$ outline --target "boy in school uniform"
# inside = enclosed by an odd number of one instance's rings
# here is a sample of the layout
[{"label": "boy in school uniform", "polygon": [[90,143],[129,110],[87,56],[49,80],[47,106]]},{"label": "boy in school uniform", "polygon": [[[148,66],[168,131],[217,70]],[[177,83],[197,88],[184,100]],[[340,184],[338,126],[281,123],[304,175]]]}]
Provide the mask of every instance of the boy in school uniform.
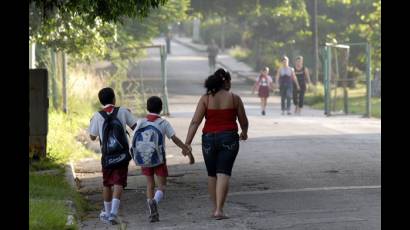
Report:
[{"label": "boy in school uniform", "polygon": [[[155,222],[159,221],[158,204],[162,199],[164,194],[166,183],[166,179],[168,175],[168,171],[165,159],[165,152],[164,153],[164,163],[153,167],[141,167],[142,174],[146,176],[147,182],[147,204],[149,212],[149,222]],[[143,126],[147,123],[153,122],[157,124],[164,140],[162,142],[164,151],[165,151],[165,136],[172,140],[175,144],[183,150],[182,154],[189,157],[190,164],[194,164],[194,158],[191,152],[191,148],[183,143],[177,136],[173,128],[170,123],[159,115],[162,110],[162,102],[160,98],[156,96],[152,96],[147,101],[147,109],[149,113],[147,114],[146,118],[138,122],[137,128],[135,129],[135,133],[139,132],[139,127]],[[154,174],[156,175],[158,182],[158,187],[154,194],[155,183]]]},{"label": "boy in school uniform", "polygon": [[[106,223],[115,224],[119,223],[117,219],[121,196],[123,191],[127,184],[127,177],[129,160],[126,160],[122,165],[108,168],[108,166],[104,167],[104,155],[102,154],[102,158],[103,190],[104,208],[100,214],[100,220]],[[126,125],[133,129],[137,126],[137,119],[134,117],[129,109],[122,107],[115,107],[115,94],[113,88],[104,88],[99,91],[98,96],[100,102],[103,106],[102,110],[95,113],[91,119],[89,128],[88,129],[91,139],[96,140],[98,136],[101,144],[102,143],[104,134],[103,126],[105,121],[108,116],[115,116],[121,124],[126,133]],[[128,149],[128,139],[125,139],[126,143],[124,148]],[[102,148],[102,152],[103,154],[103,146]],[[129,154],[129,148],[128,151],[128,156]]]}]

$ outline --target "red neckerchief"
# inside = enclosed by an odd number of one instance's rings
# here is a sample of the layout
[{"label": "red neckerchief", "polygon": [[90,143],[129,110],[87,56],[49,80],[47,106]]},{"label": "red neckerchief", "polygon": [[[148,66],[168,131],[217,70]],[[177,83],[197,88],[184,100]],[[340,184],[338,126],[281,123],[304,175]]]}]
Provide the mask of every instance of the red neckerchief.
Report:
[{"label": "red neckerchief", "polygon": [[150,113],[146,115],[147,120],[151,122],[153,122],[157,119],[161,117],[157,114],[151,113]]},{"label": "red neckerchief", "polygon": [[258,84],[260,84],[262,80],[262,78],[266,78],[264,79],[268,80],[268,77],[262,74],[259,76]]},{"label": "red neckerchief", "polygon": [[113,112],[115,106],[111,104],[108,104],[103,107],[103,111],[104,111],[110,114],[111,113]]}]

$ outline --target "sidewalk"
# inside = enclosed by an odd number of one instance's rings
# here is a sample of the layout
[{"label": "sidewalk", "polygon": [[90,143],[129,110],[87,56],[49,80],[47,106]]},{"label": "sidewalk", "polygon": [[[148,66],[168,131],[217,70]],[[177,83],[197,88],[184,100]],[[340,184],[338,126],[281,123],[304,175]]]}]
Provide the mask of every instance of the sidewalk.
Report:
[{"label": "sidewalk", "polygon": [[[250,66],[243,62],[237,60],[225,52],[226,53],[220,53],[217,57],[217,63],[225,69],[226,69],[233,74],[240,78],[242,78],[255,82],[255,76],[259,75],[257,71],[256,73]],[[194,43],[191,38],[185,37],[174,37],[172,40],[182,45],[192,49],[198,52],[206,53],[207,45]]]},{"label": "sidewalk", "polygon": [[[212,209],[207,190],[207,175],[202,153],[201,137],[202,123],[192,143],[193,152],[196,163],[190,166],[186,157],[182,156],[181,151],[175,144],[168,142],[166,151],[169,174],[165,196],[159,206],[161,222],[149,223],[146,202],[146,179],[141,173],[140,168],[130,161],[127,184],[122,197],[119,214],[123,229],[214,230],[264,229],[378,229],[380,213],[380,120],[354,117],[325,117],[322,111],[306,108],[302,116],[280,116],[279,97],[271,97],[266,116],[261,116],[259,98],[251,93],[251,87],[245,81],[233,78],[233,89],[243,99],[250,126],[248,133],[249,139],[241,144],[230,181],[229,195],[225,204],[225,210],[230,219],[216,221],[208,217]],[[195,51],[177,42],[173,42],[170,57],[167,63],[169,99],[171,116],[167,118],[180,138],[184,140],[199,98],[204,93],[203,82],[208,74],[206,53]],[[104,225],[98,218],[103,205],[101,196],[102,186],[101,164],[98,158],[75,162],[75,171],[81,191],[94,209],[89,211],[80,224],[80,230],[90,230],[117,229],[121,226]],[[156,54],[150,53],[143,65],[144,69],[152,71],[153,75],[161,76]],[[151,78],[151,84],[161,85],[161,78]]]}]

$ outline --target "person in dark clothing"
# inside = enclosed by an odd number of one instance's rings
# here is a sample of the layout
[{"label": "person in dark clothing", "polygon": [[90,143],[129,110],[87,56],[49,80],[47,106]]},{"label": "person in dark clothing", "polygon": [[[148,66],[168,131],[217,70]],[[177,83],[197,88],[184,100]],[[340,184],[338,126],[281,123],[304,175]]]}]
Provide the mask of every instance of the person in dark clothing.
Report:
[{"label": "person in dark clothing", "polygon": [[219,50],[218,46],[216,45],[215,40],[211,40],[211,44],[209,45],[207,49],[208,55],[209,65],[210,73],[213,73],[215,71],[216,65],[216,58],[218,54]]},{"label": "person in dark clothing", "polygon": [[172,36],[171,32],[167,32],[166,37],[166,42],[167,54],[170,54],[171,52],[171,42]]},{"label": "person in dark clothing", "polygon": [[[300,90],[294,90],[293,93],[293,100],[295,107],[295,114],[301,114],[301,111],[303,107],[304,101],[304,96],[307,89],[307,85],[309,84],[310,85],[311,83],[309,74],[309,70],[303,64],[303,58],[302,56],[298,56],[295,60],[295,73],[297,80],[298,83],[300,87]],[[294,87],[296,87],[295,83],[294,82]]]}]

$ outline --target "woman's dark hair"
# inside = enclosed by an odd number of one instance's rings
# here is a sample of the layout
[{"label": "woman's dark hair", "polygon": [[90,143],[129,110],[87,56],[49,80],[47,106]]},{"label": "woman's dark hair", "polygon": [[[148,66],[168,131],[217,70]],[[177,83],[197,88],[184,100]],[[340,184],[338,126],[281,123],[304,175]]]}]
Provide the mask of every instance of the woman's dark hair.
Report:
[{"label": "woman's dark hair", "polygon": [[230,82],[231,78],[230,73],[221,68],[220,67],[214,74],[209,76],[205,81],[204,87],[206,88],[206,94],[210,94],[215,95],[220,89],[224,88],[226,80]]},{"label": "woman's dark hair", "polygon": [[112,88],[106,87],[108,88],[104,88],[99,91],[98,96],[99,99],[101,104],[105,106],[105,105],[109,104],[113,104],[115,96],[114,90]]},{"label": "woman's dark hair", "polygon": [[151,96],[147,101],[147,110],[151,113],[153,113],[160,114],[160,113],[162,110],[162,101],[160,97],[156,96]]}]

